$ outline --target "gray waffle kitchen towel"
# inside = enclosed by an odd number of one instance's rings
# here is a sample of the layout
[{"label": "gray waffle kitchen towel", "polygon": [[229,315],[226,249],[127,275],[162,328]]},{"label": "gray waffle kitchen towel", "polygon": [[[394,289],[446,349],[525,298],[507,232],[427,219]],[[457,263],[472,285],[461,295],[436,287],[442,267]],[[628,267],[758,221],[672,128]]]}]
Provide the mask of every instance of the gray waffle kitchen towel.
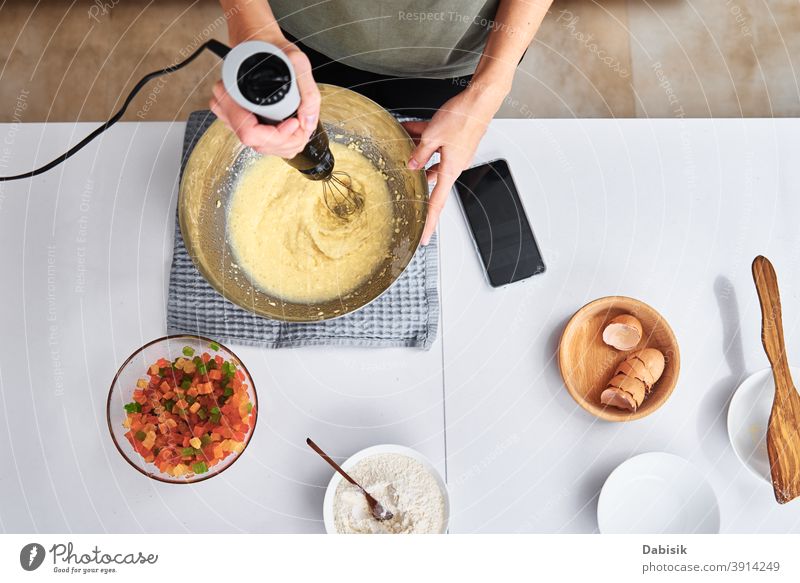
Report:
[{"label": "gray waffle kitchen towel", "polygon": [[[295,347],[318,345],[340,345],[366,347],[414,347],[429,349],[435,339],[439,315],[438,284],[438,250],[435,236],[427,247],[420,247],[404,273],[383,295],[362,309],[334,320],[312,323],[286,323],[257,316],[228,301],[209,285],[194,266],[184,245],[179,226],[176,221],[173,256],[170,274],[167,310],[167,326],[170,334],[187,333],[202,335],[221,341],[270,348]],[[186,126],[181,164],[181,173],[195,144],[215,118],[209,111],[198,111],[191,114]]]}]

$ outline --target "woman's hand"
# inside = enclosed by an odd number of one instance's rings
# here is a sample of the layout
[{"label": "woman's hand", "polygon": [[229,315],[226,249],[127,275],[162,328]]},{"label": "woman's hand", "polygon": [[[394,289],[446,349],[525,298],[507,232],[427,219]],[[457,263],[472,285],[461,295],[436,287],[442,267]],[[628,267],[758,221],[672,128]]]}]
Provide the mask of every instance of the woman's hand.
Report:
[{"label": "woman's hand", "polygon": [[496,91],[483,91],[476,85],[472,85],[448,101],[438,110],[429,122],[405,122],[404,126],[414,140],[418,144],[408,163],[408,168],[414,170],[425,167],[434,153],[438,151],[440,155],[440,161],[427,170],[428,183],[436,181],[429,200],[429,206],[425,228],[422,237],[422,244],[427,245],[435,231],[438,220],[452,186],[462,171],[469,166],[479,143],[489,124],[503,100]]},{"label": "woman's hand", "polygon": [[264,40],[281,48],[287,56],[293,66],[301,99],[296,117],[285,120],[276,126],[260,124],[254,115],[236,104],[226,91],[221,81],[217,81],[213,89],[213,96],[210,101],[210,109],[220,119],[237,135],[242,143],[265,155],[274,155],[289,159],[300,153],[317,125],[321,100],[319,91],[313,77],[310,63],[306,55],[283,37],[270,38],[254,35],[242,40]]}]

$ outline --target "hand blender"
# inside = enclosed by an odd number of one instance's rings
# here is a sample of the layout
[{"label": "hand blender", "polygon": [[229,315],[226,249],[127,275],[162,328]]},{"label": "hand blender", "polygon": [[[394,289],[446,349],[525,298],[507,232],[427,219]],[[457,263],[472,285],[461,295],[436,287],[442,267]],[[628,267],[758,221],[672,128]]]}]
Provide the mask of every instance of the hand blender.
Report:
[{"label": "hand blender", "polygon": [[[280,48],[262,41],[245,41],[232,49],[215,39],[209,39],[181,62],[147,74],[136,84],[115,114],[66,152],[48,163],[31,171],[9,176],[0,176],[0,183],[35,177],[53,168],[71,157],[120,120],[139,91],[152,79],[175,72],[187,66],[205,50],[209,50],[223,60],[222,80],[226,90],[238,105],[255,114],[260,123],[275,125],[295,115],[301,101],[295,75],[289,59]],[[325,204],[338,217],[344,220],[363,208],[364,196],[353,190],[351,177],[345,172],[333,170],[335,161],[329,146],[329,140],[322,123],[320,121],[302,152],[287,162],[310,180],[322,182]]]},{"label": "hand blender", "polygon": [[[276,125],[295,115],[300,104],[300,96],[294,71],[290,61],[281,48],[266,42],[254,40],[244,42],[231,49],[223,58],[222,80],[227,92],[238,105],[254,114],[261,124]],[[329,146],[329,138],[320,120],[302,152],[285,161],[310,180],[322,182],[325,203],[336,216],[344,219],[363,208],[363,196],[352,189],[352,180],[347,173],[333,170],[335,161]]]}]

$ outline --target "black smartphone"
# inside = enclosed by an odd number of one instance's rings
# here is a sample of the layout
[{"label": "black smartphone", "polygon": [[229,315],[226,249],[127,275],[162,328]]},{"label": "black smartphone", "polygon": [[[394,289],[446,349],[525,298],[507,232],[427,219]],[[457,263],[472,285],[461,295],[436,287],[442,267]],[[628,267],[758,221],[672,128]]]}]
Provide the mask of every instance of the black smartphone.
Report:
[{"label": "black smartphone", "polygon": [[457,180],[455,186],[459,200],[490,285],[497,287],[525,279],[545,271],[544,263],[506,160],[499,159],[464,170]]}]

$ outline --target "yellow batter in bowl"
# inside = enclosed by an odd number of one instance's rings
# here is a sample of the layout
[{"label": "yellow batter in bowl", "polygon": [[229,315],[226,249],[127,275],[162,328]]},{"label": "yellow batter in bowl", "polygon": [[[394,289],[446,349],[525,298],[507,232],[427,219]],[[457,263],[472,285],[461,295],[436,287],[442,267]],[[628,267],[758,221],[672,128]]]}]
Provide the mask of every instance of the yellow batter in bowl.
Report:
[{"label": "yellow batter in bowl", "polygon": [[[349,259],[335,259],[337,254],[329,244],[337,238],[324,236],[325,229],[319,229],[315,245],[306,237],[307,253],[299,244],[291,243],[291,234],[309,230],[316,220],[306,207],[294,210],[290,205],[323,200],[321,183],[311,183],[280,159],[261,159],[219,120],[211,124],[192,151],[182,175],[178,207],[180,228],[190,259],[211,287],[232,303],[259,316],[286,322],[315,322],[339,317],[364,307],[385,292],[406,269],[416,252],[426,218],[428,190],[424,171],[407,169],[406,163],[415,147],[405,130],[390,113],[358,93],[335,86],[319,84],[322,100],[320,116],[337,158],[335,170],[346,170],[349,143],[358,144],[359,151],[350,152],[371,161],[371,167],[351,172],[356,180],[365,181],[368,175],[385,174],[389,192],[367,188],[368,206],[363,226],[358,223],[341,227],[354,230],[357,237],[343,236],[350,248],[361,245]],[[264,176],[250,205],[236,188],[245,185],[244,175],[252,171],[251,178],[260,173]],[[271,196],[295,196],[275,204],[288,206],[273,225],[266,207]],[[234,250],[234,237],[241,248],[249,230],[252,237],[268,237],[247,251]],[[287,297],[304,298],[334,296],[327,301],[293,301]],[[304,269],[291,266],[291,261],[328,267]],[[335,217],[325,214],[316,222],[324,226]],[[387,196],[391,198],[390,208],[382,208],[379,201]],[[248,266],[241,265],[238,256],[251,258]],[[341,243],[338,254],[347,254],[347,246]],[[273,166],[274,171],[258,168],[261,164]],[[300,192],[312,188],[308,198]],[[360,279],[354,290],[344,291]],[[379,264],[373,267],[373,257],[379,257]],[[274,235],[283,232],[284,242]]]},{"label": "yellow batter in bowl", "polygon": [[270,156],[257,159],[242,175],[233,191],[227,218],[228,239],[238,264],[255,284],[266,292],[289,302],[306,303],[319,303],[346,296],[361,285],[386,259],[393,232],[393,205],[385,175],[351,144],[347,146],[332,141],[330,145],[335,161],[335,170],[347,172],[353,180],[353,188],[364,196],[364,209],[345,220],[334,215],[325,204],[321,182],[311,181],[278,157]]}]

